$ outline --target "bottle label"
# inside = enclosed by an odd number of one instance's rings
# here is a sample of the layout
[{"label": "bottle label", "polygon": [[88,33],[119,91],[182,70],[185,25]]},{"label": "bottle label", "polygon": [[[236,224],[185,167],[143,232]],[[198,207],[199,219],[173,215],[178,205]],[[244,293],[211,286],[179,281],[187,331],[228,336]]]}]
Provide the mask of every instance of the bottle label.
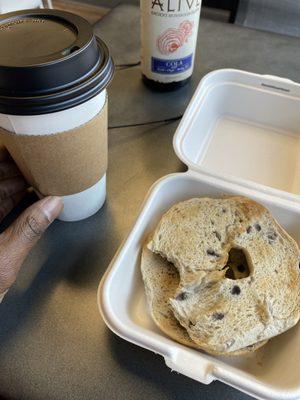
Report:
[{"label": "bottle label", "polygon": [[152,65],[151,70],[154,72],[162,74],[176,74],[184,72],[190,69],[192,65],[193,55],[192,53],[188,56],[180,59],[176,59],[168,60],[152,57]]},{"label": "bottle label", "polygon": [[166,83],[183,80],[187,78],[192,74],[194,61],[201,4],[201,0],[141,0],[142,28],[142,71],[144,75],[150,79]]}]

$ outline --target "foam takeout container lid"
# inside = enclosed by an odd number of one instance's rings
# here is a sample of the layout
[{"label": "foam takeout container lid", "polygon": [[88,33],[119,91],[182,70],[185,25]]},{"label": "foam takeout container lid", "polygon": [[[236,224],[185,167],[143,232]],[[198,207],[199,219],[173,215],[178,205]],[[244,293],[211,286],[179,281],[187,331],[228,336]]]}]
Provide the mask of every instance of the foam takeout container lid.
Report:
[{"label": "foam takeout container lid", "polygon": [[142,206],[139,216],[128,237],[121,246],[100,283],[98,293],[98,304],[101,315],[110,329],[120,336],[129,341],[163,356],[166,363],[170,368],[200,382],[207,384],[217,379],[259,399],[295,399],[300,397],[300,381],[297,373],[300,360],[300,336],[299,325],[272,340],[260,350],[247,357],[217,357],[183,346],[163,334],[153,323],[146,303],[144,287],[140,271],[140,254],[143,243],[165,212],[175,203],[193,197],[209,196],[217,197],[226,193],[247,196],[267,206],[282,226],[300,243],[299,223],[300,219],[300,85],[287,79],[227,69],[211,72],[202,79],[174,135],[174,148],[177,155],[188,167],[188,172],[172,174],[162,178],[152,186]]},{"label": "foam takeout container lid", "polygon": [[290,80],[268,75],[261,75],[235,70],[217,70],[204,77],[197,89],[179,126],[174,137],[174,148],[177,155],[192,171],[200,171],[211,176],[218,177],[227,182],[233,182],[243,187],[248,187],[279,198],[285,198],[296,202],[300,200],[300,85]]}]

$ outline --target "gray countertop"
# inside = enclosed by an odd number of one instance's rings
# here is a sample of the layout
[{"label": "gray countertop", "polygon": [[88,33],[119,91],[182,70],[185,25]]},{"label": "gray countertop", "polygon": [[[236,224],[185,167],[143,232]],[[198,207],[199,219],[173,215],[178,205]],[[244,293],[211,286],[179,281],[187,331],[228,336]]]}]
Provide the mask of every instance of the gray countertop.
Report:
[{"label": "gray countertop", "polygon": [[[73,223],[55,222],[34,249],[26,261],[16,283],[0,306],[0,395],[5,399],[31,400],[128,399],[192,400],[205,399],[248,399],[249,397],[219,382],[206,386],[172,372],[166,367],[162,358],[120,339],[108,330],[99,315],[96,303],[96,291],[100,279],[121,242],[129,231],[137,215],[140,206],[151,184],[167,173],[185,170],[185,166],[177,159],[172,147],[172,137],[178,122],[164,123],[109,129],[109,144],[108,194],[106,204],[96,215],[84,221]],[[223,67],[236,67],[267,74],[276,74],[300,81],[300,70],[299,39],[261,32],[202,19],[199,38],[199,53],[194,78],[189,86],[179,91],[163,95],[148,91],[140,82],[139,67],[119,70],[110,89],[110,126],[116,126],[171,118],[182,113],[200,77],[210,70]],[[29,196],[5,222],[3,227],[34,199]],[[118,50],[107,36],[114,53]],[[116,62],[119,56],[115,53]]]}]

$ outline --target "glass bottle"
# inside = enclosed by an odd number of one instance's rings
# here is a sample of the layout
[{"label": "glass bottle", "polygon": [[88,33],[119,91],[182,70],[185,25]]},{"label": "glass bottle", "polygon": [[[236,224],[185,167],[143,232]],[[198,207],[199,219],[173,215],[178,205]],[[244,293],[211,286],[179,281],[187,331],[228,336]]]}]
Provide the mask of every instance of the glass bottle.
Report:
[{"label": "glass bottle", "polygon": [[144,82],[148,86],[157,90],[174,90],[186,84],[190,78],[193,72],[201,4],[201,0],[140,0],[141,8],[141,68]]}]

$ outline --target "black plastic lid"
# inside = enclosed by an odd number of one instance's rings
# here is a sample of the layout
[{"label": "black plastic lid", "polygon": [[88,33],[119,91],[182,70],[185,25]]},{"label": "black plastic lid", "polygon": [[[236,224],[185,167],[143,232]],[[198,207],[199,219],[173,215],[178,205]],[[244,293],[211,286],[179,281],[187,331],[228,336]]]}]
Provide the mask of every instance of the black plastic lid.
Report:
[{"label": "black plastic lid", "polygon": [[104,42],[94,36],[92,26],[84,19],[71,13],[57,10],[41,9],[33,9],[0,15],[0,112],[6,114],[29,115],[49,113],[69,108],[82,103],[99,93],[106,87],[111,80],[114,72],[114,66],[107,47]]}]

